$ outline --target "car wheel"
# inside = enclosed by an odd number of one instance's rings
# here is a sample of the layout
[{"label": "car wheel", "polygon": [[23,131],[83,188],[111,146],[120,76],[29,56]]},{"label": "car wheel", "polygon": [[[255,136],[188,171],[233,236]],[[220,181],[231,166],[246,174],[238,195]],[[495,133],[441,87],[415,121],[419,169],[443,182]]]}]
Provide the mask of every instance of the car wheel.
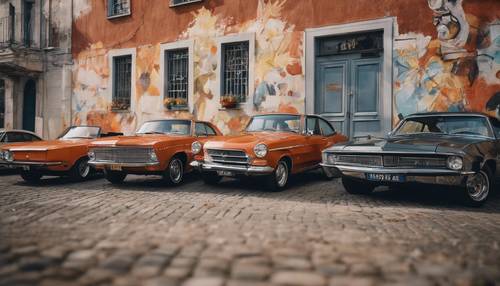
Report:
[{"label": "car wheel", "polygon": [[358,180],[343,176],[342,179],[342,183],[346,191],[351,194],[371,194],[376,186],[371,183],[359,180]]},{"label": "car wheel", "polygon": [[337,175],[328,168],[323,167],[322,166],[321,171],[325,180],[333,180],[333,179],[338,177],[338,175]]},{"label": "car wheel", "polygon": [[272,174],[268,176],[267,181],[267,185],[269,190],[274,191],[279,191],[285,189],[288,183],[288,181],[290,173],[289,167],[286,161],[284,160],[280,160],[277,166]]},{"label": "car wheel", "polygon": [[202,175],[203,182],[209,185],[214,185],[218,183],[222,180],[222,177],[220,176],[215,172],[203,172]]},{"label": "car wheel", "polygon": [[104,173],[105,173],[105,177],[110,183],[115,184],[122,184],[125,179],[127,175],[127,174],[121,171],[117,171],[105,170]]},{"label": "car wheel", "polygon": [[180,159],[181,158],[177,156],[172,158],[163,174],[163,180],[169,185],[178,185],[182,183],[183,182],[184,174],[184,162]]},{"label": "car wheel", "polygon": [[478,207],[484,204],[488,198],[493,189],[491,178],[491,171],[486,167],[477,173],[473,175],[468,176],[466,181],[465,192],[465,203],[470,206]]},{"label": "car wheel", "polygon": [[21,171],[20,175],[24,181],[31,184],[38,183],[43,176],[42,174],[38,172],[28,171]]},{"label": "car wheel", "polygon": [[91,171],[92,171],[91,167],[88,163],[89,159],[87,158],[83,158],[79,160],[75,163],[75,164],[70,171],[70,178],[76,181],[82,181],[86,179],[91,175]]}]

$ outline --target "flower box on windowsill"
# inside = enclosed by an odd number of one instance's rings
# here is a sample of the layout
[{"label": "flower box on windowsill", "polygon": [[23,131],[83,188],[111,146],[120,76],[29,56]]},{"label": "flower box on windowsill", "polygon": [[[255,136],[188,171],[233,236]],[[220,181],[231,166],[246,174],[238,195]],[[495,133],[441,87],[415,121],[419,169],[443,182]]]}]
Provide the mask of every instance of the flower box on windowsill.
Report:
[{"label": "flower box on windowsill", "polygon": [[240,105],[245,103],[239,102],[237,97],[233,95],[225,95],[221,97],[220,103],[222,108],[225,109],[240,109]]},{"label": "flower box on windowsill", "polygon": [[181,98],[168,98],[164,100],[164,105],[166,109],[173,111],[185,110],[189,110],[189,108],[188,104],[186,100]]}]

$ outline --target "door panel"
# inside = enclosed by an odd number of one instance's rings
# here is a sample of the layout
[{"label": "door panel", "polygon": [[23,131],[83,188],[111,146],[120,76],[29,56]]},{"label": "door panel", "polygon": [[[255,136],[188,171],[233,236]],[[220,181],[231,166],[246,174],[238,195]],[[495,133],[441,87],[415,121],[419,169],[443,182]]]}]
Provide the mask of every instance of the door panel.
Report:
[{"label": "door panel", "polygon": [[352,138],[369,135],[379,134],[381,130],[379,111],[379,103],[381,80],[381,69],[380,58],[370,58],[368,59],[353,59],[351,63],[352,82],[351,83],[352,92],[351,101],[351,113],[352,115],[350,119],[352,123],[349,135]]},{"label": "door panel", "polygon": [[348,124],[345,122],[346,118],[347,106],[346,95],[348,91],[349,74],[349,61],[345,60],[337,60],[328,57],[317,61],[316,78],[316,102],[315,113],[322,115],[330,121],[336,130],[339,130],[344,133],[348,131]]}]

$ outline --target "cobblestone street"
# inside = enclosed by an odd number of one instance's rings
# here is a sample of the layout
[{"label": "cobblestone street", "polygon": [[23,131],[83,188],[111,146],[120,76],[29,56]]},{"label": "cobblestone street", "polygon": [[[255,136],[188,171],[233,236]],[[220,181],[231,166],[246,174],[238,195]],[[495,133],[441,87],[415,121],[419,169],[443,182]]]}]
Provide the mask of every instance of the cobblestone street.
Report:
[{"label": "cobblestone street", "polygon": [[99,178],[82,183],[73,183],[63,179],[45,179],[40,186],[30,186],[14,175],[0,175],[0,285],[156,285],[216,286],[221,285],[442,285],[493,285],[500,280],[500,196],[496,195],[481,209],[464,208],[453,195],[453,191],[435,190],[381,190],[367,197],[346,194],[339,181],[325,181],[318,172],[297,176],[287,191],[276,193],[265,192],[251,181],[224,180],[218,187],[208,187],[191,174],[186,184],[177,188],[163,187],[158,178],[130,176],[120,189]]}]

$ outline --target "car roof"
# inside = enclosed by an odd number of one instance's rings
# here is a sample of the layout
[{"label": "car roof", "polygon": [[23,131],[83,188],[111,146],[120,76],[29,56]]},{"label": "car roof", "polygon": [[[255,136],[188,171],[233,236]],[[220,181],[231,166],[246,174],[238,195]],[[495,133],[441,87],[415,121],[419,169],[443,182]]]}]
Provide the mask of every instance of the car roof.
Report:
[{"label": "car roof", "polygon": [[483,117],[494,118],[487,114],[479,112],[423,112],[419,113],[415,113],[407,116],[405,118],[411,117],[415,117],[434,116],[479,116]]},{"label": "car roof", "polygon": [[14,132],[25,133],[33,135],[40,138],[40,136],[33,132],[25,130],[15,129],[0,129],[0,133],[7,132]]}]

